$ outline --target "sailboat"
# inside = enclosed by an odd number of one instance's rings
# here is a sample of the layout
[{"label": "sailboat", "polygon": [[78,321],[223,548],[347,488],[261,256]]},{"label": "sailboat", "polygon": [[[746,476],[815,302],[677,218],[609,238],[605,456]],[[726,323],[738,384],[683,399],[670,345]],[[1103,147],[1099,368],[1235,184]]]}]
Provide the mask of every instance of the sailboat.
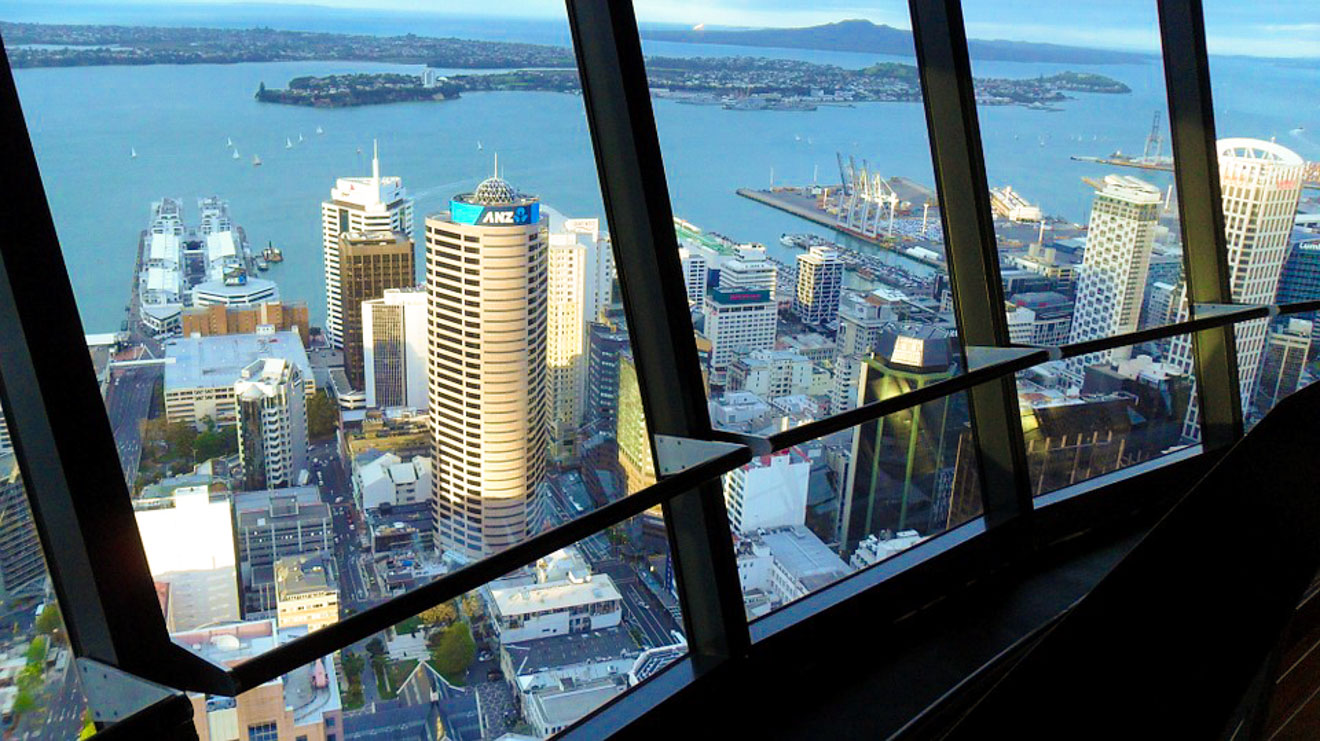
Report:
[{"label": "sailboat", "polygon": [[234,148],[234,144],[231,137],[227,137],[226,143],[228,148]]},{"label": "sailboat", "polygon": [[135,160],[138,156],[138,155],[135,149],[131,147],[130,150],[130,157]]},{"label": "sailboat", "polygon": [[315,132],[317,135],[321,135],[325,133],[322,127],[318,125],[316,128]]},{"label": "sailboat", "polygon": [[254,155],[252,161],[252,166],[261,166],[262,162],[258,155]]},{"label": "sailboat", "polygon": [[291,140],[287,136],[286,139],[286,149],[291,149],[293,148],[293,144]]},{"label": "sailboat", "polygon": [[236,160],[240,159],[240,155],[236,148],[234,149],[231,156],[232,159]]},{"label": "sailboat", "polygon": [[300,131],[298,142],[301,143],[305,141],[305,140],[303,136]]},{"label": "sailboat", "polygon": [[481,142],[477,140],[477,150],[480,151],[484,148]]}]

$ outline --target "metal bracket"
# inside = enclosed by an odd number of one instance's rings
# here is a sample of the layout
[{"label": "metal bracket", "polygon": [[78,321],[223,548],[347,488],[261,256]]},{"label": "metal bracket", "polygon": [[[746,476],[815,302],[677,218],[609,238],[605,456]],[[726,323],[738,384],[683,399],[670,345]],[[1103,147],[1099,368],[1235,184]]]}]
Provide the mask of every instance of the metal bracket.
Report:
[{"label": "metal bracket", "polygon": [[94,721],[99,723],[120,721],[142,709],[179,692],[146,680],[116,668],[88,658],[77,658],[77,663],[82,689],[88,700]]},{"label": "metal bracket", "polygon": [[1050,358],[1054,359],[1058,353],[1057,348],[1051,353],[1049,348],[1019,347],[967,346],[965,353],[966,361],[969,372],[1018,359],[1044,350],[1048,352]]},{"label": "metal bracket", "polygon": [[710,441],[656,434],[653,438],[660,475],[665,476],[676,474],[682,471],[743,447],[739,444],[726,442]]}]

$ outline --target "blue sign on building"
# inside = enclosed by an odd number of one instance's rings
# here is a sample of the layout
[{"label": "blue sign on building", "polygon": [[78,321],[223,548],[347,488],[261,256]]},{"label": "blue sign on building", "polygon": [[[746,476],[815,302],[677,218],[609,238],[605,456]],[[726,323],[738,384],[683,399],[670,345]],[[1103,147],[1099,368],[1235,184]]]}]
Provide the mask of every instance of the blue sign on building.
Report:
[{"label": "blue sign on building", "polygon": [[527,204],[506,206],[484,206],[456,201],[450,201],[450,218],[456,223],[468,225],[511,226],[521,226],[540,222],[539,201]]}]

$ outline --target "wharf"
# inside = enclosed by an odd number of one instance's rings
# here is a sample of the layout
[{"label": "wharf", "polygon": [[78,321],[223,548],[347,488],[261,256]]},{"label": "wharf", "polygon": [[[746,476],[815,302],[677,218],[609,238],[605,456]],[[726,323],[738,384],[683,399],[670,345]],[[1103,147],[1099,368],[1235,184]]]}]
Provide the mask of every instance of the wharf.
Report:
[{"label": "wharf", "polygon": [[[883,237],[873,237],[839,223],[835,216],[821,208],[815,196],[806,194],[803,189],[791,188],[777,188],[770,190],[739,188],[735,192],[743,197],[786,212],[900,255],[931,267],[943,269],[945,264],[940,260],[913,254],[900,247],[903,238],[895,239]],[[935,219],[938,224],[938,215]]]}]

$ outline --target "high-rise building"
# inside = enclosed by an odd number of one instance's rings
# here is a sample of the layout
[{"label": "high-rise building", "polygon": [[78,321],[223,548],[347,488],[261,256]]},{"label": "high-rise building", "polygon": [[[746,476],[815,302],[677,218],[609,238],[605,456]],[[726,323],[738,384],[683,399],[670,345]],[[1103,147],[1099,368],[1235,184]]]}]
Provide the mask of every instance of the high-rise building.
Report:
[{"label": "high-rise building", "polygon": [[169,340],[165,344],[164,398],[166,419],[171,423],[185,422],[203,430],[207,420],[219,426],[233,425],[237,419],[237,408],[233,385],[245,367],[262,358],[279,358],[298,367],[305,385],[305,395],[310,396],[317,390],[307,352],[298,334],[290,331],[276,331],[271,325],[258,325],[255,333],[208,336],[193,336]]},{"label": "high-rise building", "polygon": [[333,347],[343,348],[344,300],[342,290],[340,267],[340,235],[346,232],[399,232],[413,239],[413,203],[399,177],[381,177],[378,151],[373,149],[372,176],[339,178],[331,192],[330,199],[322,203],[323,250],[326,291],[326,336]]},{"label": "high-rise building", "polygon": [[[1309,238],[1296,241],[1292,246],[1282,269],[1277,290],[1276,299],[1278,303],[1286,303],[1320,299],[1320,238]],[[1300,317],[1314,320],[1317,312],[1309,312]]]},{"label": "high-rise building", "polygon": [[416,284],[413,241],[401,232],[370,232],[350,231],[341,233],[339,240],[340,291],[343,303],[341,332],[345,372],[353,389],[363,389],[365,384],[362,307],[363,302],[382,298],[386,290],[410,287]]},{"label": "high-rise building", "polygon": [[808,252],[797,255],[797,283],[793,306],[794,312],[803,322],[813,325],[825,325],[836,319],[838,315],[843,281],[844,263],[835,250],[822,246],[812,246]]},{"label": "high-rise building", "polygon": [[1268,334],[1255,401],[1256,409],[1263,414],[1285,397],[1298,389],[1302,373],[1313,338],[1313,324],[1310,320],[1290,318],[1271,328]]},{"label": "high-rise building", "polygon": [[43,593],[46,573],[41,547],[33,521],[17,459],[12,453],[0,453],[0,600],[7,601],[22,591],[30,589],[37,593]]},{"label": "high-rise building", "polygon": [[244,471],[244,487],[249,490],[295,485],[299,472],[307,468],[308,442],[305,387],[301,368],[283,359],[265,358],[256,361],[242,370],[234,387],[237,409],[240,456]]},{"label": "high-rise building", "polygon": [[382,298],[362,302],[363,362],[366,405],[370,408],[405,408],[424,410],[427,405],[427,364],[428,360],[427,313],[427,294],[424,288],[386,289]]},{"label": "high-rise building", "polygon": [[[937,503],[946,499],[953,477],[958,436],[969,420],[964,397],[954,394],[861,425],[853,436],[852,454],[840,502],[837,536],[840,554],[850,555],[866,536],[886,531],[940,529]],[[872,357],[863,362],[861,402],[868,403],[910,392],[952,376],[956,371],[949,332],[935,326],[903,323],[886,326]]]},{"label": "high-rise building", "polygon": [[839,327],[836,339],[835,352],[836,356],[844,356],[869,353],[873,350],[885,326],[898,318],[894,305],[875,295],[862,296],[851,294],[842,300],[839,309]]},{"label": "high-rise building", "polygon": [[230,498],[228,492],[210,492],[207,486],[182,486],[168,490],[164,496],[134,499],[135,516],[143,547],[153,579],[168,590],[166,620],[169,630],[189,630],[205,625],[236,620],[240,617],[239,579],[236,569],[236,554]]},{"label": "high-rise building", "polygon": [[704,334],[711,343],[709,358],[710,383],[720,386],[724,385],[728,366],[737,356],[759,349],[772,349],[774,344],[778,309],[774,293],[777,276],[775,265],[766,259],[765,248],[759,245],[739,246],[737,257],[726,261],[721,268],[719,286],[706,297]]},{"label": "high-rise building", "polygon": [[558,462],[567,462],[575,457],[575,440],[582,423],[587,364],[586,343],[587,316],[588,248],[579,239],[579,235],[564,228],[562,215],[545,208],[548,223],[547,334],[546,350],[549,400],[549,457]]},{"label": "high-rise building", "polygon": [[656,474],[650,437],[647,428],[635,363],[630,350],[619,354],[617,442],[620,461],[625,478],[625,490],[627,494],[632,494],[656,483]]},{"label": "high-rise building", "polygon": [[426,218],[427,280],[430,341],[429,410],[433,450],[433,485],[436,502],[438,546],[463,557],[478,559],[519,542],[537,529],[539,518],[539,490],[544,486],[548,415],[546,347],[547,255],[537,198],[519,192],[497,176],[484,180],[474,191],[452,198],[449,211]]},{"label": "high-rise building", "polygon": [[[1275,299],[1295,219],[1305,163],[1296,153],[1276,143],[1246,138],[1226,138],[1217,142],[1221,192],[1227,250],[1228,275],[1232,304],[1271,304]],[[1242,408],[1248,411],[1255,396],[1268,325],[1268,319],[1235,324],[1235,343]],[[1172,339],[1171,360],[1187,373],[1192,372],[1192,352],[1190,335],[1180,335]],[[1182,434],[1189,440],[1200,440],[1198,399],[1193,395]],[[1185,286],[1180,291],[1178,318],[1185,321],[1190,315]]]},{"label": "high-rise building", "polygon": [[[1069,341],[1075,343],[1136,331],[1139,326],[1149,263],[1160,210],[1161,192],[1157,187],[1132,176],[1107,175],[1093,201],[1083,261],[1078,271],[1076,303]],[[1080,385],[1086,366],[1110,360],[1120,361],[1130,356],[1131,348],[1120,348],[1108,352],[1094,353],[1069,359],[1065,367],[1073,382]]]},{"label": "high-rise building", "polygon": [[681,246],[679,250],[681,266],[683,270],[686,292],[690,306],[701,305],[707,288],[709,267],[707,258],[700,253]]},{"label": "high-rise building", "polygon": [[585,398],[585,421],[595,425],[593,429],[615,434],[619,403],[619,382],[620,354],[627,351],[631,344],[622,311],[608,314],[599,321],[589,324],[588,377]]}]

